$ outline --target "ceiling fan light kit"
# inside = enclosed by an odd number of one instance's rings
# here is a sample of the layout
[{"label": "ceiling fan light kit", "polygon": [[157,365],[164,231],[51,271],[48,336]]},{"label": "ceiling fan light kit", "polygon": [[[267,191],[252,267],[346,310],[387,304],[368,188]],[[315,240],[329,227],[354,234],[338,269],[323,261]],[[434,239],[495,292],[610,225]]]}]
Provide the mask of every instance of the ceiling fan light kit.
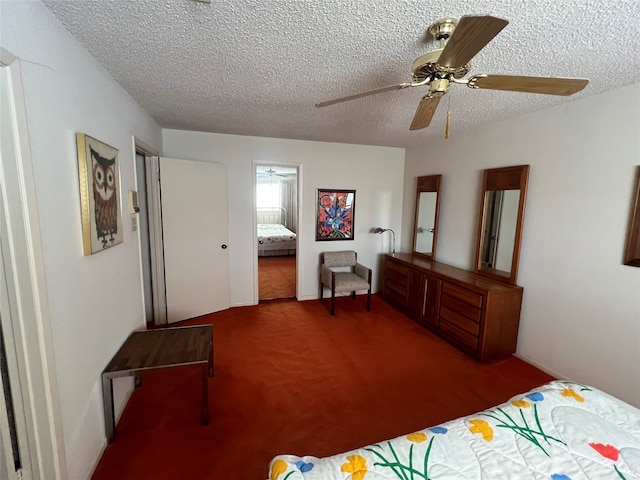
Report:
[{"label": "ceiling fan light kit", "polygon": [[[507,20],[487,15],[471,15],[461,17],[459,21],[453,18],[443,18],[434,22],[427,30],[439,43],[439,48],[418,57],[412,64],[412,82],[390,86],[318,103],[316,107],[322,107],[388,91],[429,85],[429,92],[420,100],[409,130],[418,130],[428,127],[436,110],[441,97],[448,92],[450,84],[464,84],[473,89],[484,89],[567,96],[575,94],[585,88],[589,81],[585,79],[550,77],[539,77],[477,74],[465,79],[471,68],[471,59],[491,41],[508,24]],[[448,113],[446,129],[446,137],[448,138],[450,117]]]}]

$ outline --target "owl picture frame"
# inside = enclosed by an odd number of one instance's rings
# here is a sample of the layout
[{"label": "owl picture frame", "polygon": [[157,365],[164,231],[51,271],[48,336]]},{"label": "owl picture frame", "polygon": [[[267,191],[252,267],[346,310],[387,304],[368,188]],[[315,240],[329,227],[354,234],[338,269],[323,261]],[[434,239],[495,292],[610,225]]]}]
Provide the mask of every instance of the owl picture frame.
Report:
[{"label": "owl picture frame", "polygon": [[109,248],[123,242],[123,232],[120,191],[120,176],[118,154],[118,150],[84,133],[76,133],[78,156],[82,227],[83,249],[84,256],[91,255]]}]

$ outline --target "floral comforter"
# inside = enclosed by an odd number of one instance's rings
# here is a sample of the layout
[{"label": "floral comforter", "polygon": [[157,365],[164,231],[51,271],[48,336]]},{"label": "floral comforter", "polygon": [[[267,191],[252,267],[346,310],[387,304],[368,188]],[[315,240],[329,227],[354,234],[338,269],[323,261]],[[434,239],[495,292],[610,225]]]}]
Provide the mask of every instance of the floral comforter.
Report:
[{"label": "floral comforter", "polygon": [[467,417],[462,417],[443,424],[345,453],[323,458],[282,455],[276,457],[270,462],[269,480],[404,480],[529,479],[533,480],[640,479],[640,410],[591,387],[562,381],[556,381],[515,397],[503,404]]},{"label": "floral comforter", "polygon": [[296,239],[296,234],[281,224],[258,224],[257,229],[258,239],[259,243],[271,243],[291,241]]}]

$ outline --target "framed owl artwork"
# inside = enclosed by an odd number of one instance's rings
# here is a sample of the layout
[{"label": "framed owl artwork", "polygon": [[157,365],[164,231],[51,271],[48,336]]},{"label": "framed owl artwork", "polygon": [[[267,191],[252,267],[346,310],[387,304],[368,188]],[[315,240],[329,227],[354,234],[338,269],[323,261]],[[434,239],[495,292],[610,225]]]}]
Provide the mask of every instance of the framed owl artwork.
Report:
[{"label": "framed owl artwork", "polygon": [[83,246],[84,255],[90,255],[104,250],[123,242],[123,230],[121,210],[119,165],[118,156],[118,150],[94,138],[82,133],[77,133],[76,137],[78,154]]}]

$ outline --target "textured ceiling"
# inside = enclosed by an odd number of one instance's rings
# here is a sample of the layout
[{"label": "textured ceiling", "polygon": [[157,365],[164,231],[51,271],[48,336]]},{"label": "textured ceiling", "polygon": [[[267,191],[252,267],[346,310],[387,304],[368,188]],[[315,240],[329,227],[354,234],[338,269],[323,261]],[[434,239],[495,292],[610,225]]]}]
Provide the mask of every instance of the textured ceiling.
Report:
[{"label": "textured ceiling", "polygon": [[[182,0],[85,0],[65,1],[43,0],[50,10],[154,119],[163,127],[221,133],[404,147],[421,145],[444,134],[447,107],[451,108],[451,136],[468,130],[640,81],[640,0],[473,0],[268,0],[212,0],[211,4]],[[473,59],[470,75],[480,73],[589,78],[591,83],[581,93],[568,97],[470,89],[463,85],[452,85],[427,130],[408,131],[419,99],[427,92],[427,87],[393,91],[323,108],[314,107],[315,103],[409,80],[413,59],[437,47],[426,31],[432,22],[443,17],[459,17],[466,14],[490,14],[508,19],[510,24]]]}]

